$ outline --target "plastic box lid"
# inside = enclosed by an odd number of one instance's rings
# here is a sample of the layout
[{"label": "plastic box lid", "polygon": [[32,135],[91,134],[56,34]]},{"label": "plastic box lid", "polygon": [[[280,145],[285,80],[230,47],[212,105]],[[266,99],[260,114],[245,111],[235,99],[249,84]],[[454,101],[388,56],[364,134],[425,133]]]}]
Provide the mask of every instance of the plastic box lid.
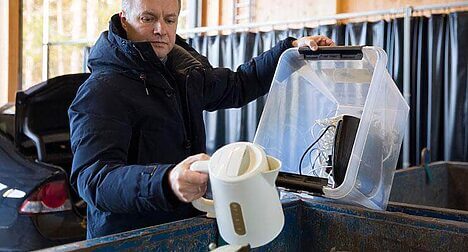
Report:
[{"label": "plastic box lid", "polygon": [[[322,48],[317,52],[308,51],[304,56],[301,49],[291,48],[284,52],[280,58],[254,141],[265,148],[267,154],[279,158],[282,162],[281,171],[328,178],[329,184],[323,188],[323,193],[327,197],[375,209],[386,209],[393,179],[408,118],[409,107],[386,69],[387,57],[384,51],[377,47],[354,47],[350,49],[359,54],[348,54],[350,47],[338,47],[328,52]],[[327,161],[333,153],[333,140],[336,129],[327,126],[335,125],[343,115],[351,115],[360,119],[344,179],[340,185],[335,186]],[[323,137],[319,140],[316,148],[306,155],[299,171],[299,163],[305,151],[323,133]]]}]

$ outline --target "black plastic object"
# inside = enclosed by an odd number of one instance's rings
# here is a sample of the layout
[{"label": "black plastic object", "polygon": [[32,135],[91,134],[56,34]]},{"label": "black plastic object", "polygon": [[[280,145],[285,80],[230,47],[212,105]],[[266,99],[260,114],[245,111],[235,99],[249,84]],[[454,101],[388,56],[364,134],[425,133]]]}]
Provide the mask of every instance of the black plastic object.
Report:
[{"label": "black plastic object", "polygon": [[359,118],[352,116],[348,115],[344,115],[342,120],[339,121],[337,125],[334,143],[332,164],[333,170],[333,176],[335,183],[335,187],[340,186],[343,182],[346,174],[347,168],[351,154],[355,139],[360,120]]},{"label": "black plastic object", "polygon": [[363,56],[362,49],[363,46],[332,46],[334,47],[326,46],[319,46],[318,50],[314,51],[309,48],[311,47],[305,46],[298,49],[300,54],[304,55],[304,59],[309,60],[361,60]]},{"label": "black plastic object", "polygon": [[278,176],[276,180],[276,186],[285,188],[289,190],[300,191],[312,192],[320,194],[323,194],[322,188],[328,184],[328,179],[324,178],[296,174],[283,172],[279,172]]}]

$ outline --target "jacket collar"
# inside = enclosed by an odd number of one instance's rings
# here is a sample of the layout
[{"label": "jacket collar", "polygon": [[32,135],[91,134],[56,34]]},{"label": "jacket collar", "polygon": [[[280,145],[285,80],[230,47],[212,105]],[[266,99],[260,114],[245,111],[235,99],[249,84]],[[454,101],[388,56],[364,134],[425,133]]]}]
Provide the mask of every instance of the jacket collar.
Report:
[{"label": "jacket collar", "polygon": [[196,68],[204,68],[203,64],[187,51],[182,47],[176,44],[169,54],[167,60],[166,65],[169,69],[173,70],[175,74],[186,75],[191,69]]}]

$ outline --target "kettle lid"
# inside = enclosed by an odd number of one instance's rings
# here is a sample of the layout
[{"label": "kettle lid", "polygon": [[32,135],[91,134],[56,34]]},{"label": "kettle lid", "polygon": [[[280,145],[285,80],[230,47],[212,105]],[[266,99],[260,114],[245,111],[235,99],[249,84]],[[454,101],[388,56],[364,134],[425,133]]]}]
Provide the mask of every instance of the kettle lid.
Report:
[{"label": "kettle lid", "polygon": [[216,161],[212,165],[212,174],[219,178],[230,179],[245,177],[258,171],[260,172],[268,168],[265,153],[261,147],[252,143],[244,142],[239,142],[227,145],[215,152],[212,161]]}]

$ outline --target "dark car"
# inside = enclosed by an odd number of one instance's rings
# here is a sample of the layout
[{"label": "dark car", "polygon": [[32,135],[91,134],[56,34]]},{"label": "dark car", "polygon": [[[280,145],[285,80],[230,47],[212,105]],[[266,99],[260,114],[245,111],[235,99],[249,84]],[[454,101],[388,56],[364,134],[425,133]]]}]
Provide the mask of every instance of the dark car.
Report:
[{"label": "dark car", "polygon": [[86,205],[69,186],[69,175],[71,168],[72,156],[70,148],[69,129],[67,110],[76,93],[79,86],[88,78],[89,74],[75,74],[60,76],[39,84],[25,91],[18,91],[15,104],[2,107],[0,117],[0,250],[29,250],[43,248],[85,239],[86,235]]}]

